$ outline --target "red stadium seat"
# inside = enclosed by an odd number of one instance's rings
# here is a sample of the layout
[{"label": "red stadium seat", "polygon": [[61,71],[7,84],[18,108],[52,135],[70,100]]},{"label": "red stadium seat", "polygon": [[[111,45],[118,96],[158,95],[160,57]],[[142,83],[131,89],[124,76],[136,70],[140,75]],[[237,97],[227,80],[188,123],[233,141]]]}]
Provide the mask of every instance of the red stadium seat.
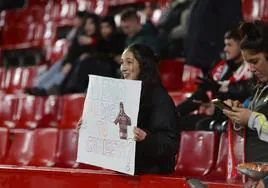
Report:
[{"label": "red stadium seat", "polygon": [[222,133],[220,138],[218,154],[216,164],[214,169],[213,167],[213,171],[210,173],[205,178],[209,180],[226,180],[227,174],[227,164],[228,146],[228,140],[227,133]]},{"label": "red stadium seat", "polygon": [[242,1],[242,8],[243,16],[246,21],[252,21],[257,19],[266,21],[267,23],[268,19],[268,4],[267,0],[246,0]]},{"label": "red stadium seat", "polygon": [[190,177],[201,177],[206,175],[210,173],[213,168],[215,164],[217,152],[218,150],[217,145],[218,143],[217,134],[213,132],[207,131],[185,131],[181,133],[180,148],[178,154],[178,158],[176,167],[175,171],[175,175]]},{"label": "red stadium seat", "polygon": [[182,80],[183,82],[183,86],[182,90],[185,92],[193,92],[197,89],[196,80],[198,76],[201,77],[203,76],[202,70],[198,68],[192,66],[186,65],[184,67]]},{"label": "red stadium seat", "polygon": [[33,156],[29,164],[29,165],[38,166],[48,166],[46,167],[54,166],[56,162],[57,141],[58,135],[58,130],[54,128],[38,128],[33,131],[34,135],[34,149]]},{"label": "red stadium seat", "polygon": [[183,61],[175,60],[165,60],[160,63],[159,68],[161,79],[164,86],[168,91],[172,91],[180,89],[182,86],[182,76],[184,63]]},{"label": "red stadium seat", "polygon": [[15,129],[10,131],[9,140],[10,138],[10,145],[9,150],[4,162],[5,164],[16,165],[20,165],[24,166],[28,165],[33,155],[33,149],[34,141],[33,132],[29,130],[23,129]]},{"label": "red stadium seat", "polygon": [[82,94],[71,94],[73,95],[68,95],[64,96],[63,113],[62,121],[61,122],[59,126],[59,128],[76,128],[78,120],[79,120],[82,115],[84,100],[85,100],[85,96]]},{"label": "red stadium seat", "polygon": [[23,96],[25,97],[20,97],[19,102],[18,115],[18,119],[16,123],[16,128],[31,128],[31,129],[39,127],[55,127],[58,123],[60,121],[61,115],[61,102],[60,98],[56,96],[43,97],[27,96]]},{"label": "red stadium seat", "polygon": [[21,87],[18,89],[23,89],[27,87],[33,87],[34,78],[43,73],[48,69],[47,65],[42,65],[38,66],[34,66],[26,67],[23,68],[22,83]]},{"label": "red stadium seat", "polygon": [[24,67],[20,67],[8,69],[6,72],[5,71],[2,77],[3,78],[2,83],[0,89],[5,91],[7,93],[19,93],[23,92],[22,90],[27,87],[32,87],[33,85],[33,81],[35,77],[43,72],[47,69],[47,66],[46,65],[42,65],[40,66]]},{"label": "red stadium seat", "polygon": [[13,95],[5,95],[0,102],[0,126],[4,126],[10,128],[14,128],[16,124],[18,112],[18,104],[19,100],[17,96]]},{"label": "red stadium seat", "polygon": [[1,126],[0,131],[0,163],[3,163],[3,161],[7,151],[8,139],[8,129],[6,128],[2,128]]},{"label": "red stadium seat", "polygon": [[1,67],[0,68],[0,91],[2,88],[2,82],[4,82],[4,77],[3,79],[4,75],[5,69]]},{"label": "red stadium seat", "polygon": [[77,132],[73,129],[61,129],[59,132],[59,136],[57,154],[57,162],[56,166],[72,168],[74,168],[78,167],[79,163],[76,162],[77,156],[78,137],[78,136]]},{"label": "red stadium seat", "polygon": [[48,58],[47,56],[47,58],[51,63],[52,64],[56,63],[57,62],[62,59],[68,50],[69,45],[67,40],[65,39],[59,39],[61,40],[57,40],[52,49],[51,55],[50,53]]}]

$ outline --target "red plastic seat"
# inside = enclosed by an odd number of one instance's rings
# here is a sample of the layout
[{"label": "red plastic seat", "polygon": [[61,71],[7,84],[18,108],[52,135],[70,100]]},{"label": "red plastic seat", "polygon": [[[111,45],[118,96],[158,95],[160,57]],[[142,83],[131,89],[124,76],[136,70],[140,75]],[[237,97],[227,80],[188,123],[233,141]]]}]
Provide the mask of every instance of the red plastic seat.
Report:
[{"label": "red plastic seat", "polygon": [[172,91],[180,89],[182,86],[182,78],[184,62],[183,61],[175,60],[165,60],[160,63],[159,68],[161,79],[162,82],[164,86],[168,91]]},{"label": "red plastic seat", "polygon": [[56,162],[57,141],[58,135],[58,130],[54,128],[38,128],[33,131],[34,137],[34,151],[33,156],[29,164],[29,165],[36,166],[48,166],[46,167],[54,166]]},{"label": "red plastic seat", "polygon": [[242,10],[243,16],[246,21],[252,21],[257,19],[261,20],[268,21],[268,4],[267,0],[245,0],[243,1],[242,2]]},{"label": "red plastic seat", "polygon": [[5,69],[1,67],[0,68],[0,90],[2,90],[2,82],[4,82],[4,75]]},{"label": "red plastic seat", "polygon": [[0,102],[0,126],[4,127],[13,128],[15,127],[16,123],[18,116],[17,118],[18,112],[18,104],[19,100],[17,96],[13,95],[5,95]]},{"label": "red plastic seat", "polygon": [[1,127],[0,130],[0,163],[3,163],[3,161],[7,151],[8,139],[8,129],[6,128]]},{"label": "red plastic seat", "polygon": [[56,127],[61,117],[61,108],[62,110],[61,103],[61,98],[56,96],[43,97],[27,96],[23,96],[25,97],[20,97],[19,102],[18,115],[18,119],[16,123],[16,127],[19,128],[27,128],[48,127]]},{"label": "red plastic seat", "polygon": [[10,139],[10,145],[9,150],[4,162],[6,164],[15,165],[19,165],[24,166],[28,165],[33,155],[33,145],[34,143],[33,132],[29,130],[23,129],[13,129],[15,130],[10,130],[9,141]]},{"label": "red plastic seat", "polygon": [[184,67],[182,79],[183,83],[183,87],[182,90],[186,92],[193,92],[195,91],[197,87],[196,83],[196,79],[198,76],[201,77],[203,76],[202,70],[196,67],[191,66],[187,65],[184,66]]},{"label": "red plastic seat", "polygon": [[76,161],[77,157],[78,139],[78,135],[75,129],[63,129],[59,131],[59,136],[57,154],[57,162],[56,166],[72,168],[74,168],[78,167],[79,163],[77,162]]},{"label": "red plastic seat", "polygon": [[68,41],[65,39],[59,39],[61,40],[57,40],[52,49],[51,54],[49,54],[50,56],[46,58],[52,63],[50,64],[53,64],[57,62],[62,59],[68,50],[68,45],[69,47]]},{"label": "red plastic seat", "polygon": [[210,173],[213,168],[215,164],[217,152],[218,150],[217,145],[218,143],[217,134],[213,132],[207,131],[185,131],[181,133],[180,148],[178,154],[178,158],[176,167],[175,171],[175,175],[190,177],[202,177]]},{"label": "red plastic seat", "polygon": [[71,94],[73,95],[68,95],[64,96],[63,109],[63,115],[62,120],[59,126],[59,128],[76,128],[77,124],[77,123],[81,117],[82,116],[83,108],[85,97],[83,94]]},{"label": "red plastic seat", "polygon": [[27,87],[32,87],[33,85],[33,81],[35,77],[43,72],[47,69],[47,66],[46,65],[42,65],[40,66],[22,67],[12,68],[8,69],[5,73],[4,71],[2,78],[3,77],[2,83],[0,89],[5,91],[7,93],[19,93],[23,92],[23,89]]},{"label": "red plastic seat", "polygon": [[222,133],[220,138],[218,154],[216,164],[212,171],[205,178],[209,180],[226,180],[227,174],[227,167],[228,143],[228,138],[227,133]]},{"label": "red plastic seat", "polygon": [[36,24],[32,23],[30,24],[20,24],[5,26],[3,36],[3,49],[5,50],[24,49],[31,48],[32,46],[32,40],[34,39],[35,25]]}]

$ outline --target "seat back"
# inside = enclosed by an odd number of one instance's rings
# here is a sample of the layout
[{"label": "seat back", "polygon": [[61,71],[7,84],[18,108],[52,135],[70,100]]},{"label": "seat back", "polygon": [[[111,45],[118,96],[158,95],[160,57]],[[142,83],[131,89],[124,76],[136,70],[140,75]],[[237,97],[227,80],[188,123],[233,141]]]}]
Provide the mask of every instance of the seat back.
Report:
[{"label": "seat back", "polygon": [[13,95],[4,95],[0,101],[0,126],[2,126],[10,128],[14,128],[16,124],[16,122],[18,118],[18,102],[19,100],[17,96]]},{"label": "seat back", "polygon": [[6,154],[7,150],[8,140],[8,129],[6,128],[1,127],[0,130],[0,163],[2,163]]},{"label": "seat back", "polygon": [[72,168],[74,168],[78,167],[79,163],[77,162],[76,161],[77,157],[78,141],[78,133],[74,130],[76,129],[61,129],[59,132],[58,146],[57,153],[57,162],[56,166]]},{"label": "seat back", "polygon": [[60,121],[60,115],[61,111],[60,106],[61,101],[59,100],[62,98],[55,96],[43,97],[29,96],[29,95],[20,98],[18,108],[18,120],[16,123],[16,127],[25,128],[29,128],[31,129],[39,127],[56,127],[59,121]]},{"label": "seat back", "polygon": [[268,20],[268,4],[267,0],[246,0],[242,1],[242,10],[243,16],[246,21],[252,21],[257,19],[262,20],[267,22]]},{"label": "seat back", "polygon": [[54,166],[56,162],[57,139],[58,137],[58,130],[54,128],[38,128],[33,131],[34,135],[34,153],[32,158],[30,162],[30,165],[37,166],[48,166],[46,167]]},{"label": "seat back", "polygon": [[191,177],[201,177],[208,174],[211,171],[215,164],[217,152],[217,145],[218,141],[216,133],[208,131],[185,131],[181,133],[180,148],[178,154],[178,158],[176,167],[175,172],[176,175]]},{"label": "seat back", "polygon": [[33,155],[33,147],[34,141],[33,136],[33,132],[29,130],[23,129],[12,129],[14,130],[10,130],[9,139],[10,143],[8,144],[10,145],[7,156],[5,158],[4,164],[16,165],[20,165],[24,166],[28,165]]},{"label": "seat back", "polygon": [[182,77],[184,62],[180,60],[164,60],[159,64],[159,68],[161,79],[161,80],[164,86],[168,91],[172,91],[180,89],[182,86]]},{"label": "seat back", "polygon": [[49,58],[48,56],[47,58],[52,64],[56,63],[63,58],[66,53],[67,53],[68,48],[69,44],[68,46],[68,41],[65,39],[59,39],[61,40],[57,40],[54,45],[52,49],[52,51]]},{"label": "seat back", "polygon": [[226,180],[227,174],[227,167],[228,143],[228,137],[227,133],[224,132],[223,134],[222,132],[219,143],[219,147],[216,164],[212,171],[205,178],[208,180]]},{"label": "seat back", "polygon": [[191,66],[189,65],[185,65],[184,67],[182,79],[183,83],[183,90],[189,92],[194,92],[197,88],[196,81],[198,76],[201,77],[203,76],[202,70],[196,67]]},{"label": "seat back", "polygon": [[83,108],[85,97],[83,94],[71,94],[73,95],[68,95],[64,96],[63,113],[62,121],[61,122],[59,126],[59,128],[76,128],[77,124],[77,123],[81,117],[82,116]]}]

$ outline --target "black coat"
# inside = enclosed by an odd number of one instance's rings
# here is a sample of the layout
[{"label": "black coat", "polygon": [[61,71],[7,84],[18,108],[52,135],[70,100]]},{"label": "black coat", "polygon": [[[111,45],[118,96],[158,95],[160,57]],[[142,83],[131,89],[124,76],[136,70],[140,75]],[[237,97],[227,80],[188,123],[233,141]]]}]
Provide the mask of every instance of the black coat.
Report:
[{"label": "black coat", "polygon": [[210,64],[215,60],[219,59],[219,54],[222,50],[224,46],[223,41],[224,36],[225,32],[236,25],[242,20],[241,5],[241,0],[197,0],[194,6],[192,11],[189,25],[189,29],[186,41],[186,54],[187,56],[186,61],[188,64],[202,68],[204,70],[208,70],[211,65]]},{"label": "black coat", "polygon": [[175,163],[175,157],[178,147],[178,134],[179,132],[177,122],[177,116],[174,104],[172,100],[169,96],[166,90],[160,85],[151,88],[143,89],[142,90],[138,120],[138,127],[142,129],[148,133],[144,141],[137,142],[136,148],[135,169],[135,174],[149,173],[164,174],[170,173],[174,171]]}]

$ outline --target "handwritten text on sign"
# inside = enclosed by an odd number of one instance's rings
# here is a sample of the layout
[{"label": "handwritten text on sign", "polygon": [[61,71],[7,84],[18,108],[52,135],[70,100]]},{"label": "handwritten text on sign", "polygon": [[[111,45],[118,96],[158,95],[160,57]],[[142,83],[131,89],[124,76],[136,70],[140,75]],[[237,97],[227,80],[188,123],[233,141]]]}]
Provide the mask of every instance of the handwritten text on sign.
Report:
[{"label": "handwritten text on sign", "polygon": [[141,81],[136,81],[124,80],[90,75],[90,79],[82,117],[83,121],[79,134],[78,156],[76,161],[97,166],[133,175],[135,166],[135,142],[133,139],[133,128],[137,125],[137,121],[141,87]]}]

